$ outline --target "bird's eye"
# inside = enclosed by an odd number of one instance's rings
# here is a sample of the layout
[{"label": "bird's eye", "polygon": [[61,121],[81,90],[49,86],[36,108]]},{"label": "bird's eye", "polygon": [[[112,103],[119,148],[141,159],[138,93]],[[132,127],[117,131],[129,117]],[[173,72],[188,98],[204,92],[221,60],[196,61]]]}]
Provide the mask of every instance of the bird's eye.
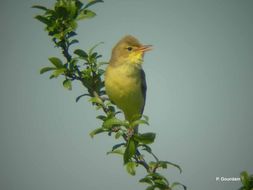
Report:
[{"label": "bird's eye", "polygon": [[128,51],[132,51],[133,48],[132,47],[128,47],[127,49]]}]

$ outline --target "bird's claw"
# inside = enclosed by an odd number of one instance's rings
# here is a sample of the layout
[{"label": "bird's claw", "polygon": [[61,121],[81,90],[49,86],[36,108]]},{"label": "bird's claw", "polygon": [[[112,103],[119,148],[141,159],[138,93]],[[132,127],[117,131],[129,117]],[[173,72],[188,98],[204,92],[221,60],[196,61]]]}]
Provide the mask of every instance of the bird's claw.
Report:
[{"label": "bird's claw", "polygon": [[134,129],[133,128],[129,128],[127,132],[127,140],[129,140],[134,134]]}]

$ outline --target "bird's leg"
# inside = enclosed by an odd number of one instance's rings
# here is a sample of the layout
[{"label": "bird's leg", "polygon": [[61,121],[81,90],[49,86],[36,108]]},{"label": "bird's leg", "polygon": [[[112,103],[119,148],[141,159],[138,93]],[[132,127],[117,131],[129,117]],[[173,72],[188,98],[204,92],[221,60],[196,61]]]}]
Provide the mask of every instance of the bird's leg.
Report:
[{"label": "bird's leg", "polygon": [[128,140],[133,136],[135,132],[134,128],[128,128],[127,133],[127,140]]}]

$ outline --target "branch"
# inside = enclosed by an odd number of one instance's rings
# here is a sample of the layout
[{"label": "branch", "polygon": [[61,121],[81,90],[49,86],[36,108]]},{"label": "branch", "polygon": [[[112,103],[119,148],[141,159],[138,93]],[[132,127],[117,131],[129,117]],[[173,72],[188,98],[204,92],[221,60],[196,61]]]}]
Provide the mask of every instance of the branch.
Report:
[{"label": "branch", "polygon": [[[96,47],[102,43],[98,43],[87,51],[80,49],[75,49],[72,55],[70,49],[74,43],[78,43],[78,40],[74,38],[76,35],[77,22],[81,20],[87,20],[96,16],[96,13],[89,9],[97,3],[104,2],[101,0],[93,0],[85,5],[78,0],[56,0],[53,10],[39,5],[32,6],[45,12],[44,14],[35,16],[35,18],[46,25],[45,29],[57,48],[61,49],[65,62],[59,58],[55,57],[48,58],[53,65],[42,68],[40,72],[42,74],[46,72],[52,72],[50,78],[57,78],[60,76],[64,77],[63,86],[69,90],[72,90],[72,82],[79,81],[87,92],[77,97],[76,102],[82,97],[88,96],[91,103],[97,110],[101,109],[104,113],[96,117],[102,121],[101,127],[94,130],[90,133],[91,138],[100,133],[106,133],[110,136],[115,135],[115,139],[122,138],[123,142],[115,145],[109,153],[113,153],[120,154],[123,158],[124,164],[127,170],[131,175],[135,174],[136,167],[140,165],[145,168],[147,175],[139,181],[148,184],[148,190],[160,189],[161,190],[168,190],[178,185],[186,189],[186,187],[180,183],[176,182],[170,186],[169,182],[165,177],[158,173],[158,169],[166,169],[169,164],[175,167],[181,172],[181,168],[177,165],[170,162],[159,160],[157,156],[153,153],[149,145],[153,143],[155,139],[155,133],[138,133],[133,129],[139,125],[148,125],[148,116],[143,116],[130,123],[124,120],[120,120],[116,115],[120,112],[113,103],[106,96],[103,77],[105,71],[104,66],[108,62],[100,62],[101,55],[95,51]],[[154,161],[146,161],[144,152],[150,154],[154,159]]]}]

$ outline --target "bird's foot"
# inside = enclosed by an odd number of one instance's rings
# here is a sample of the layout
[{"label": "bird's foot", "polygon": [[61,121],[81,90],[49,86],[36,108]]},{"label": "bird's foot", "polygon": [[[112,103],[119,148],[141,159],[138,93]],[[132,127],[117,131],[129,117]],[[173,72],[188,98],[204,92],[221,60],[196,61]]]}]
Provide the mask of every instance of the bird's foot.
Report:
[{"label": "bird's foot", "polygon": [[127,140],[129,140],[134,134],[134,129],[133,128],[129,128],[127,132]]}]

